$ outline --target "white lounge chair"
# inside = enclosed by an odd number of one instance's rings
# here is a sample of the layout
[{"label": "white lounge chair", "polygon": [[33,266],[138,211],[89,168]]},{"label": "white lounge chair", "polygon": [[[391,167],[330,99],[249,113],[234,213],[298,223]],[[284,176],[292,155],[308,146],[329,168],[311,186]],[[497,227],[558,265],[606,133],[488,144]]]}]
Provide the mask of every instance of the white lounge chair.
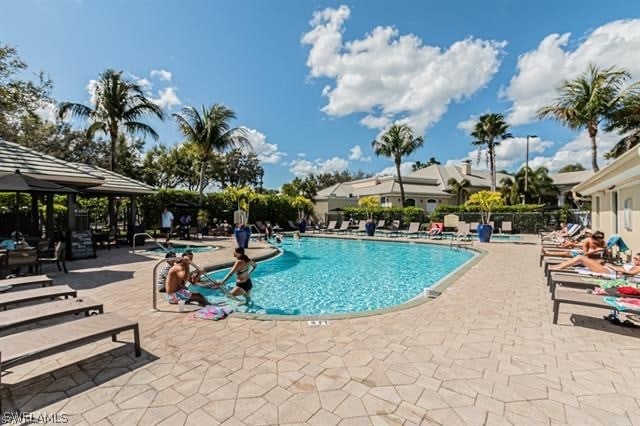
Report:
[{"label": "white lounge chair", "polygon": [[470,225],[463,222],[459,222],[458,225],[456,234],[454,234],[452,240],[450,244],[451,247],[455,246],[460,247],[464,245],[473,245],[473,240],[470,233]]},{"label": "white lounge chair", "polygon": [[500,233],[508,232],[511,233],[513,232],[512,226],[512,222],[508,221],[503,221],[501,225]]},{"label": "white lounge chair", "polygon": [[402,236],[407,237],[411,235],[416,235],[414,236],[418,237],[420,233],[420,222],[411,222],[408,229],[406,230],[398,230],[396,233],[397,236]]}]

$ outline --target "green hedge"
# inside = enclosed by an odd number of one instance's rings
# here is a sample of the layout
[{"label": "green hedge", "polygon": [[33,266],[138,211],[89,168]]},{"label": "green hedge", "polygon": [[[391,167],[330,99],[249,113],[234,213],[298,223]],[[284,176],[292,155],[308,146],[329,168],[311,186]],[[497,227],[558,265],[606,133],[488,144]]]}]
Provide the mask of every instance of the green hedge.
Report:
[{"label": "green hedge", "polygon": [[404,224],[412,222],[423,222],[428,220],[428,216],[423,209],[415,207],[407,207],[403,208],[399,207],[380,207],[368,210],[360,207],[346,207],[343,211],[343,217],[347,218],[351,217],[356,220],[363,220],[368,218],[367,212],[372,215],[373,219],[378,220],[384,219],[388,222],[395,220],[399,220]]},{"label": "green hedge", "polygon": [[[448,214],[480,212],[479,207],[478,206],[454,205],[439,205],[431,214],[431,220],[435,221],[437,220],[441,220]],[[543,212],[544,204],[526,204],[524,205],[507,205],[498,207],[492,211],[492,216],[496,213],[511,213],[534,212]]]},{"label": "green hedge", "polygon": [[[177,208],[171,207],[176,218],[183,212],[189,212],[194,218],[198,210],[198,204],[199,198],[198,193],[184,190],[160,190],[155,194],[140,198],[139,209],[142,216],[144,225],[148,228],[153,228],[159,225],[161,212],[164,205],[172,206],[178,203],[188,202],[196,207]],[[266,195],[250,204],[250,222],[261,221],[268,221],[282,225],[286,224],[288,220],[296,220],[299,211],[292,207],[290,198],[282,195]],[[233,212],[237,208],[235,203],[223,192],[205,194],[202,209],[206,210],[210,224],[215,218],[220,222],[225,220],[229,223],[233,223]]]}]

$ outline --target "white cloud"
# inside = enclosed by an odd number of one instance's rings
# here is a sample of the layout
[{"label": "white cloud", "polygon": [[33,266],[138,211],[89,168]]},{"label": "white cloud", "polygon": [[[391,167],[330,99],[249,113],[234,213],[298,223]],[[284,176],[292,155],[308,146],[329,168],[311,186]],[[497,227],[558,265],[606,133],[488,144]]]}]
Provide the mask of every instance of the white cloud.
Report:
[{"label": "white cloud", "polygon": [[133,83],[137,84],[142,90],[146,92],[150,92],[152,89],[153,85],[148,79],[144,78],[142,78],[134,74],[130,73],[128,73],[129,77],[132,79]]},{"label": "white cloud", "polygon": [[366,162],[370,162],[372,157],[368,156],[364,156],[362,149],[359,145],[357,145],[350,149],[350,153],[349,160],[359,161]]},{"label": "white cloud", "polygon": [[297,156],[303,158],[307,156],[307,154],[305,153],[297,153]]},{"label": "white cloud", "polygon": [[468,133],[472,132],[478,120],[478,116],[471,116],[469,119],[462,121],[457,124],[457,128],[461,130],[463,130]]},{"label": "white cloud", "polygon": [[91,105],[95,105],[97,101],[97,97],[96,93],[98,82],[97,80],[91,78],[85,87],[88,93],[90,98],[89,101]]},{"label": "white cloud", "polygon": [[[397,172],[395,165],[386,168],[377,173],[376,172],[376,176],[396,176]],[[401,164],[400,168],[400,172],[404,177],[412,172],[412,166],[415,162],[405,162]]]},{"label": "white cloud", "polygon": [[[589,170],[591,169],[591,153],[590,140],[587,132],[585,130],[573,140],[561,147],[551,156],[538,156],[530,159],[530,167],[535,168],[542,166],[549,168],[553,173],[566,165],[571,164],[579,163]],[[599,132],[597,137],[598,151],[598,165],[602,168],[609,160],[604,160],[604,154],[610,150],[620,139],[619,135],[612,133]]]},{"label": "white cloud", "polygon": [[155,103],[163,109],[170,109],[175,106],[183,104],[177,95],[177,87],[167,87],[158,91],[158,98],[151,98],[151,101]]},{"label": "white cloud", "polygon": [[156,77],[164,81],[171,82],[172,78],[172,74],[170,71],[164,70],[157,70],[153,69],[152,71],[151,69],[150,75],[152,78]]},{"label": "white cloud", "polygon": [[537,110],[553,101],[556,96],[556,88],[566,79],[571,79],[586,71],[590,63],[605,67],[615,66],[627,70],[637,79],[640,75],[640,61],[637,54],[640,43],[640,19],[629,19],[610,22],[598,28],[587,36],[575,50],[569,50],[570,33],[560,34],[550,34],[541,41],[537,48],[522,55],[518,59],[517,72],[501,95],[512,102],[512,108],[507,120],[512,125],[519,125],[533,121]]},{"label": "white cloud", "polygon": [[[500,145],[496,147],[496,170],[517,170],[525,164],[526,154],[526,138],[520,137],[503,140]],[[464,160],[468,159],[473,160],[472,169],[481,170],[488,170],[485,154],[483,153],[479,163],[477,163],[477,150],[469,151],[467,158],[451,159],[446,162],[447,165],[460,165]],[[535,138],[529,140],[529,152],[530,164],[534,153],[542,153],[548,148],[554,145],[554,142]]]},{"label": "white cloud", "polygon": [[266,136],[262,133],[254,129],[242,127],[245,131],[245,136],[260,161],[267,164],[276,164],[280,163],[283,157],[287,155],[287,154],[278,150],[278,144],[271,144],[266,142]]},{"label": "white cloud", "polygon": [[349,164],[348,160],[335,156],[327,160],[317,159],[313,162],[305,159],[299,159],[293,160],[290,164],[290,172],[297,176],[305,176],[311,174],[329,173],[338,172],[348,169]]},{"label": "white cloud", "polygon": [[393,27],[377,27],[360,39],[343,41],[344,22],[349,18],[350,10],[346,5],[335,9],[330,8],[314,13],[311,23],[312,29],[302,37],[301,42],[311,46],[307,61],[311,77],[326,77],[334,80],[335,86],[325,86],[321,94],[329,99],[322,111],[331,116],[344,116],[355,113],[369,114],[360,121],[362,125],[372,128],[384,128],[394,121],[401,120],[415,128],[417,134],[422,134],[426,128],[441,119],[451,101],[461,101],[471,96],[487,84],[499,68],[502,49],[507,43],[469,38],[456,42],[444,49],[423,44],[422,40],[413,34],[401,35],[398,29]]}]

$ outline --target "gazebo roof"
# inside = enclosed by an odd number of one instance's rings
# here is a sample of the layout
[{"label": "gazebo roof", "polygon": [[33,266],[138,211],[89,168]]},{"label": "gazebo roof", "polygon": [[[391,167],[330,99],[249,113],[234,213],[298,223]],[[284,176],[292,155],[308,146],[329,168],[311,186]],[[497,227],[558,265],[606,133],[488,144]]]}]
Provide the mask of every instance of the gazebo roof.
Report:
[{"label": "gazebo roof", "polygon": [[154,192],[154,188],[143,183],[119,174],[94,166],[64,161],[17,144],[0,139],[0,176],[13,173],[18,169],[25,175],[79,189],[83,193],[110,195],[121,195],[150,194]]}]

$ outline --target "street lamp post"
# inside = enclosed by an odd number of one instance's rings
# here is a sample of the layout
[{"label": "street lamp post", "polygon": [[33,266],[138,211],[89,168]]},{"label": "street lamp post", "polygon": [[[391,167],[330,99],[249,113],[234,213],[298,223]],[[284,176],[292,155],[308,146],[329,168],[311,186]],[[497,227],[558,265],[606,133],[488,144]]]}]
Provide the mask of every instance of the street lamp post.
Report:
[{"label": "street lamp post", "polygon": [[537,138],[537,135],[527,135],[526,138],[526,158],[525,175],[524,194],[526,199],[526,195],[528,195],[528,175],[529,165],[528,167],[529,161],[529,139],[532,138]]}]

